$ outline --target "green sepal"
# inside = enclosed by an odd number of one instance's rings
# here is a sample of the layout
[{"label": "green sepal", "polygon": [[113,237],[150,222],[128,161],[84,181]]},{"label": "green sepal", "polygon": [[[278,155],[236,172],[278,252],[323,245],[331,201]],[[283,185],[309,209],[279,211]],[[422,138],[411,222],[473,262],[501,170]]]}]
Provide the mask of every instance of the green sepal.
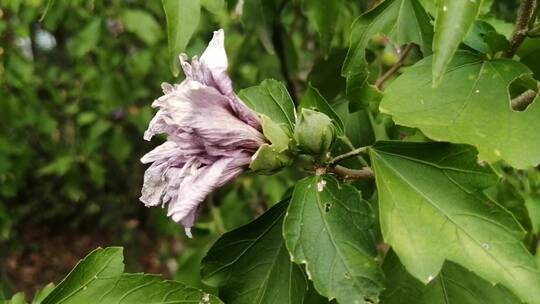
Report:
[{"label": "green sepal", "polygon": [[262,144],[259,148],[255,154],[253,155],[252,160],[249,166],[250,169],[258,173],[265,174],[273,174],[278,170],[282,168],[291,164],[293,160],[287,150],[281,152],[272,145],[266,144]]},{"label": "green sepal", "polygon": [[289,144],[292,136],[286,124],[274,122],[272,119],[265,115],[261,114],[261,123],[263,131],[264,136],[271,142],[271,146],[279,152],[283,152],[289,148]]}]

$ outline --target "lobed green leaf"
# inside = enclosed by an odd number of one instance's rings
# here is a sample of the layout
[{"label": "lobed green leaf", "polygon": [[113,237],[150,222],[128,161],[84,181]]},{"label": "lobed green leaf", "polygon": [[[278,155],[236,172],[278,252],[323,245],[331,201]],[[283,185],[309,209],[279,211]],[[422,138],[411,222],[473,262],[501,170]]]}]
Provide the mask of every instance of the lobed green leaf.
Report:
[{"label": "lobed green leaf", "polygon": [[514,167],[522,169],[540,164],[540,133],[530,131],[540,127],[540,106],[534,102],[523,112],[513,111],[510,105],[508,86],[517,78],[531,73],[523,64],[510,60],[504,59],[486,60],[482,57],[468,52],[458,52],[445,74],[445,81],[436,88],[432,88],[429,73],[432,67],[432,58],[426,58],[410,68],[388,87],[380,106],[380,110],[393,116],[395,122],[405,126],[419,128],[425,135],[434,140],[469,144],[478,147],[480,159],[490,162],[504,160]]},{"label": "lobed green leaf", "polygon": [[283,231],[287,247],[294,262],[305,264],[307,274],[313,282],[315,289],[322,295],[342,303],[370,303],[367,301],[376,301],[379,293],[383,287],[383,275],[375,259],[376,253],[374,237],[370,229],[373,222],[373,215],[369,204],[361,198],[360,193],[353,187],[349,185],[339,185],[335,179],[328,175],[307,177],[296,184],[288,211],[284,219]]},{"label": "lobed green leaf", "polygon": [[531,304],[540,303],[540,271],[533,258],[521,241],[524,236],[524,231],[512,215],[505,209],[484,195],[482,191],[496,183],[497,178],[490,168],[477,165],[475,149],[469,146],[439,143],[381,142],[372,147],[370,152],[378,190],[381,231],[385,241],[393,248],[408,271],[415,277],[427,284],[438,275],[446,259],[461,265],[492,283],[500,283],[507,287],[524,301]]}]

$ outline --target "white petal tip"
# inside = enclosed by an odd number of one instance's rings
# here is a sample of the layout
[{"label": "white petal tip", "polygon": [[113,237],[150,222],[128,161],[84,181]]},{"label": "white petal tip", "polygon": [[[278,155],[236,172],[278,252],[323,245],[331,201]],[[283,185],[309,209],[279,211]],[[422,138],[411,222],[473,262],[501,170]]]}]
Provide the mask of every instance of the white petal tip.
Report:
[{"label": "white petal tip", "polygon": [[213,32],[213,36],[206,49],[203,53],[200,58],[201,62],[204,62],[209,69],[211,70],[226,71],[228,64],[226,53],[224,46],[224,32],[222,28],[218,30]]},{"label": "white petal tip", "polygon": [[220,30],[217,30],[213,32],[215,38],[215,36],[219,36],[217,37],[221,36],[224,36],[224,30],[222,29],[218,29]]},{"label": "white petal tip", "polygon": [[147,141],[150,141],[153,136],[152,132],[146,131],[145,132],[143,136],[143,139]]},{"label": "white petal tip", "polygon": [[185,233],[188,238],[192,239],[193,237],[191,230],[191,228],[185,228]]},{"label": "white petal tip", "polygon": [[161,85],[162,90],[164,94],[168,94],[172,92],[173,92],[174,88],[174,86],[168,83],[164,82]]}]

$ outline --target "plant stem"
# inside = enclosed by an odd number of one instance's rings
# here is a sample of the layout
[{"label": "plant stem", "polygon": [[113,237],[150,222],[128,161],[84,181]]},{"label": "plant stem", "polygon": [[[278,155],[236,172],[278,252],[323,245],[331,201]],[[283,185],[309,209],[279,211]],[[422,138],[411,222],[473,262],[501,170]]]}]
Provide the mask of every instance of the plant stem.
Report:
[{"label": "plant stem", "polygon": [[332,165],[338,163],[338,162],[348,158],[356,156],[367,152],[368,147],[362,147],[355,149],[348,152],[335,157],[334,158],[330,160],[329,164]]},{"label": "plant stem", "polygon": [[[273,42],[275,51],[279,61],[281,71],[286,82],[287,87],[290,94],[296,105],[298,102],[298,93],[290,72],[288,65],[287,52],[283,35],[284,29],[280,22],[279,19],[274,22],[273,29]],[[279,9],[280,13],[283,7]]]},{"label": "plant stem", "polygon": [[510,40],[510,45],[503,55],[504,57],[508,58],[512,58],[515,54],[524,40],[527,36],[529,29],[529,23],[535,10],[536,0],[522,0],[519,8],[516,23],[512,34]]},{"label": "plant stem", "polygon": [[398,72],[400,68],[404,65],[404,62],[406,58],[409,53],[413,48],[416,45],[412,43],[408,43],[403,49],[401,53],[400,57],[396,63],[379,78],[376,80],[375,85],[378,89],[382,90],[384,83],[396,73]]},{"label": "plant stem", "polygon": [[537,95],[537,92],[529,89],[520,95],[511,100],[511,105],[512,109],[518,111],[522,111],[526,109],[535,99]]},{"label": "plant stem", "polygon": [[374,174],[372,169],[369,167],[364,167],[361,169],[351,169],[338,165],[336,166],[328,169],[328,171],[337,175],[346,180],[370,179],[374,178]]}]

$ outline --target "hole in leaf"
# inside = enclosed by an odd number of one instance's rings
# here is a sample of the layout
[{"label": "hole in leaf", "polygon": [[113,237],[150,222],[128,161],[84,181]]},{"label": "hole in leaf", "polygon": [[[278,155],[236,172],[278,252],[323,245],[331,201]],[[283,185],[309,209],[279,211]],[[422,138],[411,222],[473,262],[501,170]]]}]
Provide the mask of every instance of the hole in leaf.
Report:
[{"label": "hole in leaf", "polygon": [[330,203],[326,203],[325,202],[324,207],[325,212],[329,212],[331,208],[332,204]]},{"label": "hole in leaf", "polygon": [[510,106],[512,110],[517,111],[525,111],[535,100],[537,96],[538,92],[538,82],[533,78],[529,74],[521,77],[517,78],[511,82],[508,88],[508,93],[510,97]]}]

